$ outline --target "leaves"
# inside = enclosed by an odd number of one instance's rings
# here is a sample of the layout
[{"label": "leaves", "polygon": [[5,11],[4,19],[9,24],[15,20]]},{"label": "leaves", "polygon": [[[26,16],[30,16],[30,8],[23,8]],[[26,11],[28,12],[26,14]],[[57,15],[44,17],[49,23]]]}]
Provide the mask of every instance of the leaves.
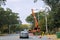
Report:
[{"label": "leaves", "polygon": [[60,10],[59,12],[60,8],[60,0],[45,0],[43,1],[47,4],[49,4],[47,5],[51,7],[50,18],[52,19],[48,20],[50,22],[48,24],[50,29],[59,28],[60,26]]},{"label": "leaves", "polygon": [[[36,14],[35,12],[36,19],[37,17],[39,27],[42,27],[43,26],[45,21],[43,20],[45,19],[44,16],[45,15],[44,12],[37,12]],[[31,28],[33,29],[35,26],[35,21],[32,15],[31,15],[27,17],[26,20],[27,22],[32,24]],[[38,19],[39,19],[39,20],[38,21]]]},{"label": "leaves", "polygon": [[36,1],[38,0],[34,0],[34,3],[38,2]]},{"label": "leaves", "polygon": [[[8,30],[9,26],[12,26],[9,28],[13,28],[10,30],[15,30],[17,26],[15,26],[15,24],[19,24],[20,23],[21,25],[21,20],[17,20],[19,19],[18,13],[12,12],[12,10],[8,8],[5,10],[3,9],[5,8],[0,7],[0,28],[1,30],[6,31]],[[6,25],[8,27],[3,26]],[[1,29],[1,28],[2,28],[3,29]],[[5,28],[7,29],[4,29]]]},{"label": "leaves", "polygon": [[2,5],[6,5],[6,2],[5,4],[6,0],[0,0],[0,7]]}]

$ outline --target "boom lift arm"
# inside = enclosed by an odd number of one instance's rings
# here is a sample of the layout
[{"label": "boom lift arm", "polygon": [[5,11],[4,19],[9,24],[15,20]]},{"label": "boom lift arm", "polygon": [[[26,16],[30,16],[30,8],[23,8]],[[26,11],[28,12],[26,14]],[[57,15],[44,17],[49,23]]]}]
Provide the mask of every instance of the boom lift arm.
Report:
[{"label": "boom lift arm", "polygon": [[32,16],[34,17],[35,23],[35,28],[38,28],[38,22],[35,15],[33,8],[32,11]]},{"label": "boom lift arm", "polygon": [[35,23],[35,27],[32,31],[31,29],[30,32],[35,33],[36,32],[40,32],[40,28],[38,26],[38,22],[33,9],[32,10],[32,16],[34,17]]}]

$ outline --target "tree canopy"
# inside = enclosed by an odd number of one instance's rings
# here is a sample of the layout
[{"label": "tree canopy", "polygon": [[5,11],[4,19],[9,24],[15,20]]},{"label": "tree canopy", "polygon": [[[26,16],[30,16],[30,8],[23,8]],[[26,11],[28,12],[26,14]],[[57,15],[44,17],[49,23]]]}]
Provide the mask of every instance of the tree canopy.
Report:
[{"label": "tree canopy", "polygon": [[51,7],[51,11],[52,17],[54,21],[53,20],[54,24],[53,22],[54,26],[55,27],[60,27],[60,17],[59,19],[60,15],[59,16],[60,12],[59,9],[60,11],[60,0],[44,0],[44,1],[47,5]]},{"label": "tree canopy", "polygon": [[[38,25],[40,28],[44,25],[45,27],[45,21],[44,16],[44,12],[38,12],[36,13],[35,14],[35,15],[38,21]],[[33,17],[32,14],[26,18],[26,21],[31,24],[32,24],[31,28],[32,26],[32,30],[35,26],[35,22]],[[39,14],[39,18],[38,20],[38,16]],[[45,29],[44,28],[44,30],[45,30]]]},{"label": "tree canopy", "polygon": [[2,5],[6,5],[6,2],[5,4],[6,0],[0,0],[0,7]]},{"label": "tree canopy", "polygon": [[[12,10],[8,8],[6,8],[6,11],[4,8],[0,7],[0,30],[3,26],[4,29],[6,27],[3,25],[7,25],[7,29],[10,27],[8,26],[16,25],[20,23],[21,25],[21,20],[17,20],[19,19],[18,13],[12,12]],[[11,26],[11,28],[12,28],[12,27]]]}]

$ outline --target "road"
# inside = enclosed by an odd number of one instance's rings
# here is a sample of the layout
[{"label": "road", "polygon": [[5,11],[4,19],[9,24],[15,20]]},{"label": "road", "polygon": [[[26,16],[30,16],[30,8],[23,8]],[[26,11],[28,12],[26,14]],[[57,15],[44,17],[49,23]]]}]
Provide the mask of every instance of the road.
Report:
[{"label": "road", "polygon": [[11,35],[1,36],[0,35],[0,40],[52,40],[54,39],[49,39],[45,36],[44,36],[41,38],[40,38],[37,36],[29,36],[29,39],[21,39],[19,38],[19,34],[9,34]]}]

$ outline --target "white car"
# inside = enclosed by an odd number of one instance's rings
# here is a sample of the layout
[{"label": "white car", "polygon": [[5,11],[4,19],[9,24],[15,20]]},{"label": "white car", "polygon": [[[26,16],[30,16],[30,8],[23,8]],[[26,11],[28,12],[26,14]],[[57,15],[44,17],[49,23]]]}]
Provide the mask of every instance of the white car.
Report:
[{"label": "white car", "polygon": [[21,31],[20,34],[20,38],[29,38],[29,34],[27,30],[23,30],[25,31]]}]

